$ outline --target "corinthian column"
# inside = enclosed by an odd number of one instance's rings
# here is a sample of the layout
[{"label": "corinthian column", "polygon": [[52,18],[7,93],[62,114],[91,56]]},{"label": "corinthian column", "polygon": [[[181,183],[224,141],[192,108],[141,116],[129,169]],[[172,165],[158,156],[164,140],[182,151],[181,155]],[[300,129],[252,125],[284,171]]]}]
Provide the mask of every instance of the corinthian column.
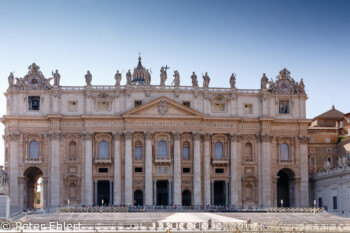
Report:
[{"label": "corinthian column", "polygon": [[211,174],[210,167],[210,136],[209,134],[205,134],[204,137],[204,205],[210,205],[211,201],[211,197],[210,178],[210,172]]},{"label": "corinthian column", "polygon": [[114,133],[113,132],[114,142],[114,184],[113,182],[114,187],[113,192],[113,197],[114,205],[121,205],[121,159],[120,144],[121,136],[122,134],[118,132]]},{"label": "corinthian column", "polygon": [[124,192],[125,196],[125,204],[128,205],[133,205],[132,196],[133,198],[132,187],[133,177],[132,158],[132,132],[126,132],[124,133],[125,137],[125,188]]},{"label": "corinthian column", "polygon": [[50,204],[52,209],[59,207],[60,201],[60,140],[63,134],[59,131],[50,131],[49,134],[51,141],[51,156],[50,161],[51,159],[50,166],[50,177],[49,175],[50,181]]},{"label": "corinthian column", "polygon": [[230,137],[230,149],[231,147],[230,154],[230,201],[230,205],[239,205],[239,190],[241,187],[240,175],[239,170],[239,166],[240,166],[238,158],[237,142],[241,139],[241,136],[237,134],[231,134]]},{"label": "corinthian column", "polygon": [[271,140],[274,137],[268,134],[261,134],[262,148],[262,195],[261,195],[263,200],[262,205],[263,203],[263,207],[271,207],[272,205],[272,191],[273,193],[272,187],[271,166]]},{"label": "corinthian column", "polygon": [[181,190],[181,152],[180,139],[181,133],[177,132],[175,132],[174,134],[173,132],[174,144],[174,179],[173,188],[174,196],[174,200],[173,204],[176,205],[181,205],[181,197],[182,199]]},{"label": "corinthian column", "polygon": [[195,133],[193,134],[194,142],[194,152],[193,171],[193,188],[194,196],[193,194],[194,200],[194,205],[200,205],[202,204],[201,195],[201,167],[200,148],[200,140],[201,134],[199,133]]},{"label": "corinthian column", "polygon": [[146,132],[145,135],[146,140],[145,145],[145,192],[145,205],[152,205],[153,201],[152,199],[153,195],[153,189],[152,170],[152,145],[153,133],[149,132]]},{"label": "corinthian column", "polygon": [[84,177],[84,188],[85,186],[84,195],[84,201],[85,205],[93,205],[93,190],[92,171],[92,141],[93,133],[89,132],[84,132],[83,131],[82,136],[85,141],[85,158]]},{"label": "corinthian column", "polygon": [[308,159],[307,144],[309,140],[310,139],[306,136],[299,136],[299,140],[300,160],[300,178],[301,176],[300,185],[300,207],[309,207],[309,195],[308,178],[309,180],[308,173]]},{"label": "corinthian column", "polygon": [[12,210],[18,211],[19,203],[19,191],[18,178],[18,174],[19,170],[18,163],[19,158],[18,157],[19,141],[21,134],[18,132],[12,132],[10,133],[9,134],[10,144],[9,153],[10,151],[9,158],[10,163],[9,166],[9,193],[11,201],[10,207],[12,212]]}]

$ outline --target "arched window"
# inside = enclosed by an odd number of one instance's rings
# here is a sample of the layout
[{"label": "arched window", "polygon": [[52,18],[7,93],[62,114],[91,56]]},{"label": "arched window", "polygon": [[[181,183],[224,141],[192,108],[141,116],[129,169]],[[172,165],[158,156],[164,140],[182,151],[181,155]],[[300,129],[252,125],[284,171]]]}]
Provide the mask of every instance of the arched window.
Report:
[{"label": "arched window", "polygon": [[69,143],[69,157],[72,158],[76,158],[76,142],[72,141]]},{"label": "arched window", "polygon": [[281,152],[281,160],[289,160],[289,148],[288,144],[284,143],[280,145],[282,146],[280,148]]},{"label": "arched window", "polygon": [[108,143],[105,141],[101,141],[99,144],[99,157],[108,157]]},{"label": "arched window", "polygon": [[215,158],[222,158],[223,156],[223,144],[221,142],[217,142],[216,144],[215,142]]},{"label": "arched window", "polygon": [[142,143],[139,141],[138,140],[135,144],[135,159],[142,158]]},{"label": "arched window", "polygon": [[189,153],[190,146],[189,141],[188,143],[187,141],[183,143],[183,158],[185,159],[189,159],[190,155],[189,156],[190,151]]},{"label": "arched window", "polygon": [[38,158],[39,156],[39,146],[37,141],[31,141],[30,144],[29,153],[30,151],[29,156],[31,158]]},{"label": "arched window", "polygon": [[248,143],[245,144],[245,157],[247,160],[251,160],[253,159],[252,148],[252,144],[248,142]]},{"label": "arched window", "polygon": [[165,141],[162,141],[158,142],[158,156],[163,157],[165,157],[167,154],[167,146]]},{"label": "arched window", "polygon": [[72,182],[69,186],[69,199],[72,200],[76,200],[76,185],[73,183]]}]

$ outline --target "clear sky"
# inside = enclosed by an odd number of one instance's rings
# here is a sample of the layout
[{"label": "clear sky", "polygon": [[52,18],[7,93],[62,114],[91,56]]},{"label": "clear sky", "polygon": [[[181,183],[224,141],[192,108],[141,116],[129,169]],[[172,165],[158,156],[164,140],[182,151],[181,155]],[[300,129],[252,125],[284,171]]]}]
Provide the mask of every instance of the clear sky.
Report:
[{"label": "clear sky", "polygon": [[[84,76],[87,70],[91,71],[93,78],[92,84],[107,85],[114,85],[114,75],[117,69],[124,71],[122,84],[125,83],[125,72],[137,65],[138,52],[141,52],[143,65],[152,70],[152,84],[159,84],[159,70],[162,65],[170,65],[170,74],[176,69],[180,72],[182,85],[191,85],[190,76],[192,71],[196,71],[200,78],[201,72],[207,72],[211,78],[210,87],[229,87],[229,78],[232,73],[236,73],[238,89],[256,89],[260,87],[260,78],[264,72],[268,78],[275,78],[280,70],[285,67],[290,70],[292,77],[298,81],[303,77],[308,96],[307,107],[307,117],[311,118],[331,108],[333,103],[339,111],[350,112],[349,94],[350,80],[348,68],[350,67],[350,1],[296,1],[262,1],[189,0],[171,1],[166,0],[96,1],[85,0],[65,1],[8,1],[0,0],[0,87],[0,93],[5,93],[7,86],[7,78],[10,72],[15,71],[15,77],[22,77],[27,73],[29,65],[34,62],[38,64],[46,77],[51,77],[51,71],[57,69],[61,75],[61,85],[85,85]],[[0,100],[0,115],[5,114],[6,108],[5,96],[1,95]],[[3,164],[3,142],[0,140],[0,164]],[[171,83],[172,77],[168,78],[167,84]],[[2,124],[0,129],[3,133]]]}]

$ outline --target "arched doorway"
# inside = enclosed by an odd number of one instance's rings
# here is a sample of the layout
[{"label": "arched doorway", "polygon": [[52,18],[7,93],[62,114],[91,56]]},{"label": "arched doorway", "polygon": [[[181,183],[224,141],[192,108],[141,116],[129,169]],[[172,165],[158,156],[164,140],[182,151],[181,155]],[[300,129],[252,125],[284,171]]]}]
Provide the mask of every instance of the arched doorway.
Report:
[{"label": "arched doorway", "polygon": [[280,170],[277,174],[278,177],[277,182],[277,205],[278,207],[282,207],[282,200],[283,202],[283,207],[296,207],[295,198],[295,175],[293,171],[289,169],[285,168]]},{"label": "arched doorway", "polygon": [[134,193],[134,205],[137,206],[143,206],[143,191],[139,190],[136,190]]},{"label": "arched doorway", "polygon": [[31,167],[26,169],[23,175],[27,178],[27,179],[24,191],[23,205],[26,210],[31,210],[43,208],[44,198],[43,191],[44,193],[43,185],[41,177],[43,176],[43,174],[42,170],[36,167]]},{"label": "arched doorway", "polygon": [[185,206],[191,206],[191,192],[188,190],[184,190],[182,193],[182,205]]}]

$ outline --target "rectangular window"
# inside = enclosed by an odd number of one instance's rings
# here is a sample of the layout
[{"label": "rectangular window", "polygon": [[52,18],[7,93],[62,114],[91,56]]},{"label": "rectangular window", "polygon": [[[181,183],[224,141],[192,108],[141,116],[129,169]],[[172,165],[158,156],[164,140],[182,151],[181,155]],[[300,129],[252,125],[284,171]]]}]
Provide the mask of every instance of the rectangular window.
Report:
[{"label": "rectangular window", "polygon": [[29,96],[28,99],[28,110],[33,110],[37,111],[40,110],[40,97],[38,96]]},{"label": "rectangular window", "polygon": [[330,143],[330,138],[326,138],[325,141],[326,143]]},{"label": "rectangular window", "polygon": [[138,107],[138,106],[142,105],[142,101],[141,100],[138,100],[134,101],[134,107]]},{"label": "rectangular window", "polygon": [[332,148],[327,148],[327,153],[332,153]]},{"label": "rectangular window", "polygon": [[312,157],[310,163],[312,164],[310,165],[315,165],[315,158]]},{"label": "rectangular window", "polygon": [[310,138],[309,141],[309,142],[313,143],[314,142],[314,138]]},{"label": "rectangular window", "polygon": [[213,106],[215,112],[220,112],[225,111],[225,104],[223,103],[214,103]]},{"label": "rectangular window", "polygon": [[142,167],[135,167],[135,173],[142,173],[142,169],[143,171]]},{"label": "rectangular window", "polygon": [[288,114],[290,113],[289,102],[289,101],[282,100],[284,101],[280,101],[279,104],[279,114]]},{"label": "rectangular window", "polygon": [[183,173],[190,173],[190,168],[183,168]]},{"label": "rectangular window", "polygon": [[252,114],[252,104],[245,104],[244,107],[244,114]]},{"label": "rectangular window", "polygon": [[140,146],[136,146],[135,149],[135,158],[142,158],[142,147]]},{"label": "rectangular window", "polygon": [[190,107],[190,102],[188,101],[184,101],[183,104],[184,106],[189,107]]},{"label": "rectangular window", "polygon": [[339,209],[337,207],[337,196],[333,196],[333,209],[335,210]]},{"label": "rectangular window", "polygon": [[189,147],[183,147],[183,157],[184,159],[188,159],[189,157]]},{"label": "rectangular window", "polygon": [[340,128],[343,127],[343,121],[341,121],[340,120],[339,125]]},{"label": "rectangular window", "polygon": [[109,102],[101,101],[100,100],[97,104],[97,107],[99,111],[109,111]]},{"label": "rectangular window", "polygon": [[73,112],[77,111],[77,101],[69,101],[68,106],[68,110],[69,112]]},{"label": "rectangular window", "polygon": [[224,169],[222,168],[216,168],[215,171],[215,173],[219,173],[220,174],[224,173]]},{"label": "rectangular window", "polygon": [[322,198],[320,197],[318,198],[318,202],[319,206],[318,204],[319,208],[323,207],[323,205]]},{"label": "rectangular window", "polygon": [[99,168],[99,173],[108,173],[108,168]]}]

